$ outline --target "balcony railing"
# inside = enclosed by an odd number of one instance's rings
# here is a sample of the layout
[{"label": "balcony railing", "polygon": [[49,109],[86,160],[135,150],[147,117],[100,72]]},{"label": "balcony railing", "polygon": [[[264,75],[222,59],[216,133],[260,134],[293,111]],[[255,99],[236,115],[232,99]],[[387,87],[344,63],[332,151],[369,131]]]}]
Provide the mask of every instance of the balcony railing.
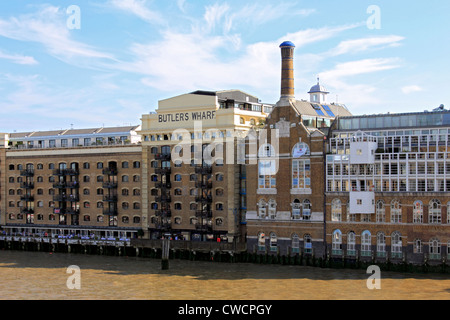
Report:
[{"label": "balcony railing", "polygon": [[211,174],[212,172],[212,167],[210,166],[199,166],[195,167],[195,173],[198,174]]},{"label": "balcony railing", "polygon": [[118,215],[118,210],[115,208],[105,208],[103,211],[104,216],[105,215],[116,216]]},{"label": "balcony railing", "polygon": [[59,182],[53,183],[53,188],[60,189],[64,189],[69,188],[73,189],[75,188],[79,188],[79,183],[76,181],[71,181],[67,182]]},{"label": "balcony railing", "polygon": [[21,176],[31,177],[34,176],[34,170],[32,169],[24,169],[26,170],[21,170],[20,173]]},{"label": "balcony railing", "polygon": [[171,217],[171,210],[156,210],[155,213],[156,216],[161,217],[167,217],[167,218]]},{"label": "balcony railing", "polygon": [[34,213],[34,209],[23,207],[25,208],[21,208],[20,212],[23,214],[32,214]]},{"label": "balcony railing", "polygon": [[211,210],[197,210],[196,213],[196,217],[207,218],[212,218],[213,215]]},{"label": "balcony railing", "polygon": [[64,194],[65,195],[61,194],[57,195],[54,195],[53,197],[53,201],[57,201],[61,202],[63,201],[78,202],[79,200],[79,196],[78,194],[72,195],[74,194],[67,194],[69,195]]},{"label": "balcony railing", "polygon": [[156,182],[155,186],[157,187],[155,188],[164,189],[170,189],[171,187],[171,183],[169,182]]},{"label": "balcony railing", "polygon": [[208,224],[196,223],[195,226],[197,231],[208,232],[212,232],[212,226]]},{"label": "balcony railing", "polygon": [[171,160],[171,154],[166,154],[163,153],[159,154],[155,154],[155,160],[163,160],[167,161]]},{"label": "balcony railing", "polygon": [[116,188],[118,187],[118,183],[116,182],[104,182],[103,184],[103,188],[110,188],[108,189]]},{"label": "balcony railing", "polygon": [[155,168],[155,173],[158,174],[171,174],[171,169],[170,167],[166,167],[164,168]]},{"label": "balcony railing", "polygon": [[198,181],[195,183],[195,187],[198,188],[207,189],[211,189],[212,187],[212,182],[208,182]]},{"label": "balcony railing", "polygon": [[34,183],[30,182],[22,182],[20,186],[21,188],[28,189],[34,189]]},{"label": "balcony railing", "polygon": [[171,196],[157,196],[156,198],[155,196],[155,201],[158,202],[171,202]]},{"label": "balcony railing", "polygon": [[196,202],[208,203],[212,203],[212,197],[210,196],[196,196],[195,199]]},{"label": "balcony railing", "polygon": [[161,230],[170,230],[171,228],[171,224],[166,222],[160,223],[162,222],[156,222],[155,224],[155,228]]},{"label": "balcony railing", "polygon": [[108,195],[103,197],[103,201],[110,202],[117,202],[118,200],[118,196],[116,195]]},{"label": "balcony railing", "polygon": [[107,169],[103,169],[102,172],[105,175],[115,176],[119,173],[118,172],[117,168],[105,168]]},{"label": "balcony railing", "polygon": [[53,175],[61,176],[72,175],[79,175],[79,171],[76,169],[66,168],[64,169],[54,169],[53,171]]},{"label": "balcony railing", "polygon": [[80,214],[80,210],[75,209],[71,208],[54,208],[53,211],[54,214],[66,214],[75,215]]},{"label": "balcony railing", "polygon": [[23,201],[34,201],[34,197],[33,195],[29,195],[25,194],[26,195],[23,195],[19,198]]}]

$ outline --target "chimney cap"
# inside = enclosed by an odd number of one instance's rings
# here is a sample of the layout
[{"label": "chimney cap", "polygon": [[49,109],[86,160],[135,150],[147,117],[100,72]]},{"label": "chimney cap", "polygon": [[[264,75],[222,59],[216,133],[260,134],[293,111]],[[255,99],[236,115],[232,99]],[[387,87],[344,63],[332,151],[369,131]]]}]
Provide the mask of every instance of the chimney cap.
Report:
[{"label": "chimney cap", "polygon": [[280,49],[282,47],[295,47],[295,45],[290,41],[285,41],[280,45]]}]

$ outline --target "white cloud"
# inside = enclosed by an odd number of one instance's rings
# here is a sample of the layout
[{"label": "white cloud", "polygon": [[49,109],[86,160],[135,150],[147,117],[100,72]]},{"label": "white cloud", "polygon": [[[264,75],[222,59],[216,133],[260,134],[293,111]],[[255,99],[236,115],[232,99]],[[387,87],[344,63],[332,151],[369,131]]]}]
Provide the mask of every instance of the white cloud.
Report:
[{"label": "white cloud", "polygon": [[387,47],[392,47],[399,46],[401,41],[405,39],[404,37],[392,35],[390,36],[370,37],[366,38],[350,40],[342,41],[337,47],[330,50],[326,55],[334,56],[346,54],[351,53],[357,53],[369,50],[370,49],[377,48],[381,49]]},{"label": "white cloud", "polygon": [[14,54],[8,54],[1,51],[0,52],[0,59],[4,59],[12,61],[14,63],[24,65],[35,65],[39,63],[34,59],[34,57],[20,55]]},{"label": "white cloud", "polygon": [[320,73],[320,77],[331,81],[334,79],[339,79],[343,77],[353,76],[363,74],[376,72],[381,71],[388,70],[400,67],[400,58],[375,58],[373,59],[366,59],[341,63],[336,65],[334,69]]},{"label": "white cloud", "polygon": [[401,88],[401,91],[405,94],[409,94],[411,93],[423,91],[423,90],[420,86],[416,85],[411,85],[409,86],[405,86]]},{"label": "white cloud", "polygon": [[165,20],[159,12],[149,9],[148,5],[146,0],[109,0],[109,4],[116,8],[130,13],[135,15],[141,19],[153,24],[162,25],[166,24]]},{"label": "white cloud", "polygon": [[111,55],[97,50],[89,45],[73,40],[70,31],[67,27],[66,21],[67,17],[64,10],[54,6],[46,5],[41,7],[36,13],[22,15],[18,17],[12,17],[8,19],[0,19],[0,36],[21,41],[34,42],[42,44],[51,55],[66,62],[79,65],[92,65],[92,59],[114,59]]}]

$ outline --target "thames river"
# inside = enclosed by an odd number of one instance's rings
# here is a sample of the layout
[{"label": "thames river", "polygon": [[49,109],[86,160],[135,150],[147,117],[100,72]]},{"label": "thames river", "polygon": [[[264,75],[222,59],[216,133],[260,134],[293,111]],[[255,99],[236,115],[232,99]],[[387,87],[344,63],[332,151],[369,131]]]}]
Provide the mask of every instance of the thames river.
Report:
[{"label": "thames river", "polygon": [[[381,289],[368,290],[367,280],[370,275],[364,270],[326,269],[298,266],[218,263],[180,260],[170,260],[170,269],[166,271],[161,270],[161,260],[130,257],[120,257],[74,254],[10,251],[2,250],[0,254],[0,299],[79,300],[145,300],[320,300],[329,299],[336,300],[423,299],[450,299],[450,280],[448,275],[423,274],[403,274],[387,272],[381,272]],[[78,273],[67,273],[69,266],[79,266]],[[73,287],[75,283],[79,284],[79,289]]]}]

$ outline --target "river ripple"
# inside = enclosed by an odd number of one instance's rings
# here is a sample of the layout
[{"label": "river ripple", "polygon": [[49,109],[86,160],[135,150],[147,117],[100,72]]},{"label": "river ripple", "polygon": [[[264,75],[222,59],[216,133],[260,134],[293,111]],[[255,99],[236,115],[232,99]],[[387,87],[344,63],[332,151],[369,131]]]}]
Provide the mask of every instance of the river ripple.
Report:
[{"label": "river ripple", "polygon": [[[446,275],[425,275],[382,272],[381,290],[369,290],[366,285],[368,274],[363,270],[341,270],[294,266],[218,263],[178,260],[170,260],[170,270],[162,272],[160,260],[145,259],[132,257],[117,257],[90,255],[11,251],[0,251],[0,299],[29,299],[110,300],[143,300],[225,300],[229,299],[242,300],[323,300],[328,299],[339,300],[420,299],[450,299],[450,278]],[[81,270],[81,290],[69,290],[66,284],[68,278],[67,267],[77,265]]]}]

